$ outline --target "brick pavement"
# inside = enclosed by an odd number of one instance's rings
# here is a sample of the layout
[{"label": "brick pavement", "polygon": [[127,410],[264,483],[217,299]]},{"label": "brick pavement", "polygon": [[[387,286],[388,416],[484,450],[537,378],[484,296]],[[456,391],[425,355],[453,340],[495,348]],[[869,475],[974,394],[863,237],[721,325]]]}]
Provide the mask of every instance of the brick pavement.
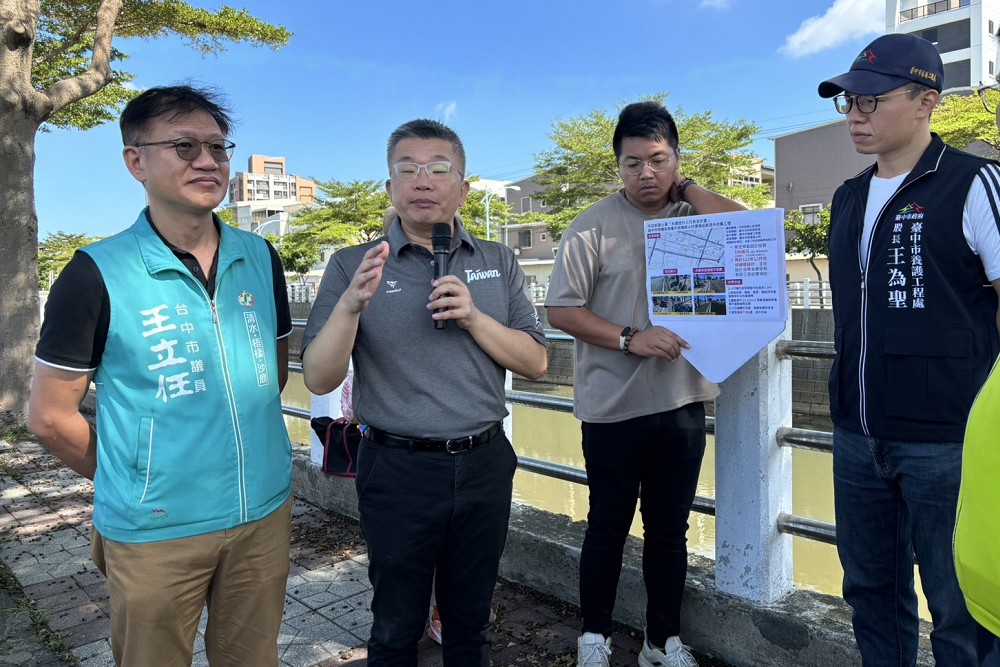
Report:
[{"label": "brick pavement", "polygon": [[[48,629],[59,633],[73,660],[84,667],[113,666],[109,641],[109,606],[106,582],[90,561],[88,545],[93,486],[64,467],[42,447],[29,439],[10,444],[0,439],[0,561],[13,573],[24,593],[48,619]],[[369,609],[371,590],[367,575],[367,557],[359,528],[353,521],[299,501],[293,505],[293,535],[284,620],[278,642],[282,667],[363,667],[367,663],[364,645],[372,621]],[[493,665],[574,666],[575,646],[581,623],[578,608],[501,580],[494,599],[497,616],[492,633]],[[30,635],[32,629],[19,602],[0,589],[0,666],[34,667],[66,664]],[[635,665],[641,634],[621,625],[614,635],[612,666]],[[426,638],[419,645],[419,667],[440,666],[440,647]],[[196,640],[194,665],[207,665],[203,644],[204,616]],[[698,657],[702,665],[722,664]]]}]

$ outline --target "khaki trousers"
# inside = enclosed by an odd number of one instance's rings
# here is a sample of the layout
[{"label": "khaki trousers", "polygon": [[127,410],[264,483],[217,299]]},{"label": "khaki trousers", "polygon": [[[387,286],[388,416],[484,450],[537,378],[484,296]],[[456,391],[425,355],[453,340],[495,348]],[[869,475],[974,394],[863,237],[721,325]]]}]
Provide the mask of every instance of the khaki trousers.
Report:
[{"label": "khaki trousers", "polygon": [[192,664],[194,639],[205,603],[209,610],[205,639],[208,661],[214,667],[273,667],[278,664],[277,639],[282,618],[289,565],[291,497],[282,507],[260,520],[234,528],[186,538],[147,543],[124,543],[103,538],[96,530],[92,530],[92,558],[109,583],[111,609],[111,641],[114,660],[119,667],[188,667]]}]

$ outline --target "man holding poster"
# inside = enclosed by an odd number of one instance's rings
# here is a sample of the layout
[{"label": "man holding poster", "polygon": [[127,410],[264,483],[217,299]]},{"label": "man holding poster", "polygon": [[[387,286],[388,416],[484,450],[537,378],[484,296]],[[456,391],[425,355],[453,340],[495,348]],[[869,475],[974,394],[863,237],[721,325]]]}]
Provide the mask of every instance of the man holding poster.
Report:
[{"label": "man holding poster", "polygon": [[689,343],[666,328],[651,325],[646,292],[645,221],[672,217],[743,210],[742,206],[703,188],[681,175],[678,133],[673,118],[659,102],[639,102],[623,108],[612,141],[624,188],[583,211],[566,231],[557,254],[546,303],[549,323],[575,337],[575,416],[582,421],[583,448],[590,489],[590,508],[580,567],[581,606],[584,618],[583,634],[578,641],[578,666],[606,667],[609,663],[612,617],[625,543],[639,497],[645,535],[643,566],[648,599],[646,636],[638,664],[695,667],[695,660],[679,638],[681,601],[687,568],[686,529],[705,446],[705,401],[713,399],[719,390],[680,356]]}]

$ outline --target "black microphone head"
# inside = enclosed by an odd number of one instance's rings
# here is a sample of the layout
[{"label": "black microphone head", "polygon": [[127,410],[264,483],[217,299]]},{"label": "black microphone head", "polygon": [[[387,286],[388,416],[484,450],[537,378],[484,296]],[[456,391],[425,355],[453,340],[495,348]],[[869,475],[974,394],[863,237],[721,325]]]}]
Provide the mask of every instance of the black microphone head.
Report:
[{"label": "black microphone head", "polygon": [[432,246],[435,251],[440,251],[449,252],[452,239],[452,226],[447,223],[435,223],[432,229]]}]

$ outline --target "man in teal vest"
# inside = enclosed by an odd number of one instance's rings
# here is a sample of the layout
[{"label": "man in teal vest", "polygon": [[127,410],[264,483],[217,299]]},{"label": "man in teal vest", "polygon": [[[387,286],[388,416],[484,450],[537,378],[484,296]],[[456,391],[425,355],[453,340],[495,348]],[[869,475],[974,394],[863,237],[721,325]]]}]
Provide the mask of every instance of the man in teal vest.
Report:
[{"label": "man in teal vest", "polygon": [[[117,664],[132,667],[191,664],[198,622],[207,601],[210,611],[204,640],[211,665],[278,665],[277,644],[288,571],[290,516],[290,445],[281,412],[280,393],[287,376],[287,339],[291,326],[282,268],[275,252],[262,238],[224,225],[211,213],[226,195],[232,149],[229,113],[206,91],[181,86],[149,89],[127,105],[120,120],[126,168],[145,188],[148,205],[130,228],[78,252],[52,287],[37,349],[28,423],[41,442],[77,473],[94,480],[93,559],[109,581],[113,653]],[[97,431],[78,411],[92,380],[97,387]]]}]

